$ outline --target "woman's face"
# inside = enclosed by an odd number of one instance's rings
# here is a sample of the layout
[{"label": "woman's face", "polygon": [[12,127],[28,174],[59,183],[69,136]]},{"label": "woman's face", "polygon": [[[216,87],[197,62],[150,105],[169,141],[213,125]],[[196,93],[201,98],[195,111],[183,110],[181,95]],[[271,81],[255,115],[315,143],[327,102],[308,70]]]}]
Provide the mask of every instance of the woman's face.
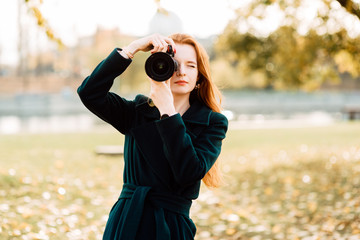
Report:
[{"label": "woman's face", "polygon": [[178,64],[178,70],[174,74],[170,80],[170,84],[173,95],[190,95],[190,93],[194,88],[196,84],[198,76],[197,56],[195,49],[192,45],[184,44],[176,44],[176,53],[174,57]]}]

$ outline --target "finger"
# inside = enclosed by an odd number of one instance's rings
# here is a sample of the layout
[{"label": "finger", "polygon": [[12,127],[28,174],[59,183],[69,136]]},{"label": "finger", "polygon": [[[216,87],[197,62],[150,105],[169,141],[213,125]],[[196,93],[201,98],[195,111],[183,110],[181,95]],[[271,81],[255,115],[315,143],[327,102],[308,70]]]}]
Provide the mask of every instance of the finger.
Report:
[{"label": "finger", "polygon": [[164,82],[169,89],[170,85],[170,79],[169,79],[165,81]]},{"label": "finger", "polygon": [[162,47],[161,51],[164,52],[166,52],[168,48],[168,44],[163,38],[161,41]]},{"label": "finger", "polygon": [[163,86],[167,88],[168,86],[168,81],[164,81],[162,82]]},{"label": "finger", "polygon": [[156,85],[155,85],[153,80],[150,78],[148,78],[150,82],[150,98],[153,99],[155,98],[156,94]]},{"label": "finger", "polygon": [[159,48],[161,44],[158,39],[154,39],[152,40],[153,50],[152,48],[151,53],[154,53],[159,51]]},{"label": "finger", "polygon": [[151,87],[156,87],[156,85],[158,82],[149,77],[148,78],[149,82],[150,80]]},{"label": "finger", "polygon": [[164,83],[162,82],[156,81],[152,79],[149,77],[148,78],[150,82],[150,86],[152,90],[153,89],[154,91],[158,89],[162,88]]},{"label": "finger", "polygon": [[168,38],[163,39],[167,42],[168,45],[169,43],[172,47],[175,54],[176,52],[176,45],[174,41],[172,40],[174,39]]},{"label": "finger", "polygon": [[165,52],[167,51],[169,43],[168,43],[167,39],[170,39],[161,35],[156,35],[155,38],[159,44],[159,47],[158,51]]},{"label": "finger", "polygon": [[164,82],[165,86],[164,87],[169,91],[171,91],[170,84],[166,82],[165,84]]},{"label": "finger", "polygon": [[160,35],[156,35],[154,38],[154,43],[155,41],[157,45],[156,52],[164,52],[167,50],[164,48],[167,48],[167,44],[165,40],[164,41],[164,37]]}]

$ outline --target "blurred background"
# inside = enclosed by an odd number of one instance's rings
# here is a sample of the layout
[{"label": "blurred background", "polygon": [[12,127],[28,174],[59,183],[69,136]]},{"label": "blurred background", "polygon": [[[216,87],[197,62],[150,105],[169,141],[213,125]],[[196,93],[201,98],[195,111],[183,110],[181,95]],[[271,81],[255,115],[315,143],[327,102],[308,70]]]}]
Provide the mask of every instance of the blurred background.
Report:
[{"label": "blurred background", "polygon": [[[214,79],[224,92],[224,107],[229,118],[247,126],[259,121],[288,119],[293,123],[328,123],[349,118],[359,118],[359,113],[349,113],[360,105],[359,85],[360,61],[359,41],[360,27],[358,1],[352,1],[201,1],[177,3],[170,1],[90,1],[23,1],[19,0],[10,2],[2,1],[1,6],[0,79],[0,133],[5,133],[72,130],[92,127],[94,119],[78,100],[76,89],[80,83],[113,48],[124,46],[136,38],[157,32],[167,35],[176,32],[185,32],[194,35],[206,48],[209,53]],[[130,97],[137,93],[147,93],[148,87],[144,71],[144,62],[149,54],[139,54],[136,61],[122,77],[121,84],[117,81],[113,90]],[[197,11],[206,5],[206,11]]]},{"label": "blurred background", "polygon": [[[223,93],[224,113],[231,122],[221,159],[225,159],[223,168],[231,184],[219,191],[204,190],[194,207],[194,217],[198,227],[198,239],[360,239],[360,201],[359,196],[360,122],[360,0],[199,0],[195,1],[147,0],[120,1],[110,0],[16,0],[12,1],[0,0],[0,190],[0,239],[100,239],[108,213],[121,188],[122,164],[111,156],[96,153],[95,149],[100,145],[122,145],[123,139],[113,129],[91,114],[80,102],[76,90],[86,76],[116,47],[121,47],[140,37],[153,33],[169,34],[179,32],[191,34],[204,46],[209,54],[213,78]],[[148,94],[149,88],[143,65],[150,53],[138,53],[130,67],[114,84],[112,90],[130,99],[139,93]]]}]

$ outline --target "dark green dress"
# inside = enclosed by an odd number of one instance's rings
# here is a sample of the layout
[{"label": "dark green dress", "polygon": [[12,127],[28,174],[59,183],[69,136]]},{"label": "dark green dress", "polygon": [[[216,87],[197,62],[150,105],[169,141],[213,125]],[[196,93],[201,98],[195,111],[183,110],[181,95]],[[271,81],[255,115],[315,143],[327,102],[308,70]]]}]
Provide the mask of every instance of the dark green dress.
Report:
[{"label": "dark green dress", "polygon": [[228,122],[224,115],[214,112],[195,98],[191,98],[190,107],[183,115],[178,114],[159,121],[160,115],[158,109],[151,104],[145,96],[139,95],[132,101],[123,98],[114,93],[109,92],[115,78],[123,72],[132,61],[124,58],[115,50],[97,66],[90,76],[86,78],[78,89],[78,93],[85,106],[96,115],[113,126],[120,132],[125,135],[124,156],[123,188],[119,198],[111,210],[104,234],[103,239],[119,239],[126,240],[139,239],[144,240],[193,239],[197,230],[189,216],[189,212],[192,200],[198,198],[201,180],[214,163],[221,151],[221,146],[227,130]]}]

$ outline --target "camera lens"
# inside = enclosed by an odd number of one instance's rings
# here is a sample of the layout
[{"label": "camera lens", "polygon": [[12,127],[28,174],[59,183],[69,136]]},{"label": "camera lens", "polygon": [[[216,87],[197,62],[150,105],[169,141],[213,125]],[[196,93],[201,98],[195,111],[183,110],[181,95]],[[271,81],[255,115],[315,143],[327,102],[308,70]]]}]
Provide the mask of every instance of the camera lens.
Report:
[{"label": "camera lens", "polygon": [[153,70],[156,74],[160,75],[164,75],[167,71],[167,70],[169,67],[166,61],[163,61],[163,59],[156,59],[153,64]]},{"label": "camera lens", "polygon": [[157,52],[153,54],[146,60],[145,67],[146,74],[152,79],[156,81],[165,81],[172,77],[173,73],[177,70],[177,64],[176,60],[167,53],[161,52]]}]

